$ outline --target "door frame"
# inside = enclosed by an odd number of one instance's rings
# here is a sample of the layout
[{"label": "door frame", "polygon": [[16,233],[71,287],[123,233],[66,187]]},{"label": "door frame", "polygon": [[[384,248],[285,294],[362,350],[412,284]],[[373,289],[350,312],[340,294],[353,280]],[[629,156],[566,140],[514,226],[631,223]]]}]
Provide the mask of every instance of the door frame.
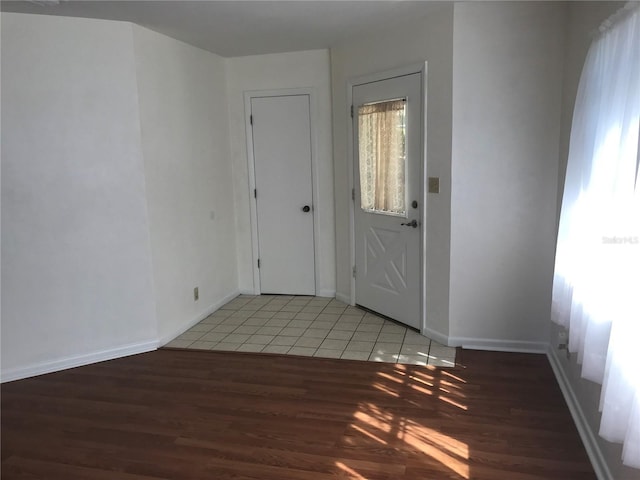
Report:
[{"label": "door frame", "polygon": [[[351,115],[351,107],[353,103],[353,90],[355,86],[412,74],[420,73],[422,81],[421,105],[422,109],[420,135],[420,150],[422,154],[421,173],[423,189],[422,200],[423,204],[421,220],[422,227],[420,245],[421,249],[420,256],[421,260],[420,265],[421,274],[420,297],[421,326],[420,330],[423,335],[428,331],[426,309],[426,292],[427,280],[426,276],[427,238],[426,232],[427,224],[427,155],[427,141],[426,137],[427,115],[427,61],[423,63],[415,64],[366,75],[349,78],[347,84],[347,111],[345,112],[347,120],[348,176],[350,190],[349,194],[354,191],[355,186],[354,171],[355,162],[353,137],[354,133],[353,122]],[[353,272],[355,268],[355,199],[351,199],[349,211],[350,263]],[[350,285],[350,305],[356,305],[355,277],[352,273]]]},{"label": "door frame", "polygon": [[315,292],[317,296],[320,283],[319,242],[319,227],[317,211],[319,187],[318,183],[317,148],[317,138],[316,127],[317,119],[316,94],[314,88],[295,88],[291,89],[259,90],[244,91],[244,105],[248,176],[248,188],[247,192],[250,208],[250,223],[252,250],[253,295],[261,295],[260,274],[257,262],[259,257],[257,200],[252,193],[256,187],[255,168],[255,160],[253,148],[253,133],[251,121],[251,98],[294,96],[308,95],[309,101],[311,160],[311,177],[313,209],[314,265]]}]

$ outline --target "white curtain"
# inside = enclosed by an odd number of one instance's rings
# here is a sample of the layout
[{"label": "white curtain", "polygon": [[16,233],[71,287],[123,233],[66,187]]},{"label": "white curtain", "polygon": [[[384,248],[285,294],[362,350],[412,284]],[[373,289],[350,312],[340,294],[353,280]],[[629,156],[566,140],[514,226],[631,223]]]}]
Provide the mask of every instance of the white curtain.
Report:
[{"label": "white curtain", "polygon": [[554,280],[552,317],[555,322],[569,329],[569,350],[576,353],[584,378],[602,384],[600,407],[601,413],[600,435],[609,441],[623,443],[623,464],[640,469],[640,329],[640,185],[639,162],[640,76],[640,9],[637,3],[628,5],[603,27],[591,45],[581,76],[573,119],[568,163],[559,229]]},{"label": "white curtain", "polygon": [[361,200],[361,208],[368,211],[385,212],[402,215],[406,214],[405,199],[405,124],[406,100],[400,99],[361,105],[358,110],[359,157]]}]

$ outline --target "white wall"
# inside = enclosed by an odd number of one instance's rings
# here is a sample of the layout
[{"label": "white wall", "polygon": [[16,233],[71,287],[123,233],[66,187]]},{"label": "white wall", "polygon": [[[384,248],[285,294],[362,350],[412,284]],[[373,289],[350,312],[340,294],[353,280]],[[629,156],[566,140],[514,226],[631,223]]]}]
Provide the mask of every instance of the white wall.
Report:
[{"label": "white wall", "polygon": [[[159,334],[162,343],[167,342],[214,310],[237,293],[236,248],[232,173],[229,158],[225,66],[223,58],[138,26],[133,26],[147,195]],[[199,300],[194,302],[193,289],[199,287]]]},{"label": "white wall", "polygon": [[333,123],[336,207],[337,292],[341,298],[350,298],[351,267],[349,231],[349,211],[352,200],[349,182],[348,120],[347,83],[352,78],[428,61],[427,123],[427,175],[440,177],[440,194],[429,194],[427,209],[427,276],[426,295],[427,323],[432,332],[445,336],[449,334],[448,317],[450,204],[451,114],[451,98],[453,5],[446,5],[433,10],[425,19],[417,19],[400,27],[377,31],[373,34],[334,48],[331,52],[331,64],[333,99]]},{"label": "white wall", "polygon": [[153,283],[150,251],[131,24],[104,21],[2,13],[2,300],[2,380],[155,347],[156,331]]},{"label": "white wall", "polygon": [[322,296],[335,296],[335,261],[334,206],[331,123],[331,96],[329,54],[326,50],[308,51],[232,58],[227,60],[228,107],[231,156],[233,167],[236,215],[238,279],[240,291],[247,293],[254,293],[252,254],[250,208],[249,176],[247,155],[246,124],[244,106],[244,92],[249,91],[307,88],[313,88],[315,100],[311,110],[317,112],[312,121],[316,128],[317,176],[314,183],[318,200],[314,211],[319,226],[318,259],[316,267],[319,271],[318,294]]},{"label": "white wall", "polygon": [[[551,322],[550,334],[551,358],[563,387],[569,391],[570,405],[583,423],[589,439],[588,450],[599,450],[601,456],[595,455],[599,465],[605,472],[605,478],[624,480],[640,479],[640,471],[624,466],[621,460],[623,446],[605,440],[598,435],[600,420],[599,406],[601,389],[600,385],[581,378],[581,366],[577,364],[575,354],[568,359],[564,351],[556,350],[559,326]],[[573,109],[581,72],[591,40],[591,33],[610,15],[623,6],[625,2],[570,2],[567,19],[562,104],[563,108],[560,150],[560,162],[558,212],[560,207],[564,175],[566,167]]]},{"label": "white wall", "polygon": [[548,325],[555,239],[556,205],[565,5],[548,2],[468,2],[455,4],[453,52],[453,131],[451,221],[450,342],[492,348],[545,350],[548,339]]}]

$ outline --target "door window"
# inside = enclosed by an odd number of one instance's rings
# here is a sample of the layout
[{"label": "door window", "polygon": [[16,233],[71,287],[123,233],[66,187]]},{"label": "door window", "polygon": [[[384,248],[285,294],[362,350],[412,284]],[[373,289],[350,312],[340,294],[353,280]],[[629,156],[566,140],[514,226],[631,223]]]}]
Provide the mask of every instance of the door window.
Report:
[{"label": "door window", "polygon": [[358,109],[358,142],[360,181],[360,208],[367,212],[391,215],[406,216],[405,174],[406,170],[406,99],[395,99],[361,105]]}]

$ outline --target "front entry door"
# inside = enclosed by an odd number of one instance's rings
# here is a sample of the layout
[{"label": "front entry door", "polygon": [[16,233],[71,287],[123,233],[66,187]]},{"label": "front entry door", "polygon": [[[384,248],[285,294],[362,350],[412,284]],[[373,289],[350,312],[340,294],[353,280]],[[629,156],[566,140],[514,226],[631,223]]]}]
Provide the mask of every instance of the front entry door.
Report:
[{"label": "front entry door", "polygon": [[256,190],[255,195],[257,219],[260,293],[315,295],[315,263],[311,153],[310,107],[309,95],[286,95],[282,96],[252,97],[250,101],[251,109],[254,165]]},{"label": "front entry door", "polygon": [[422,125],[421,72],[359,85],[353,87],[354,156],[355,266],[355,291],[356,303],[417,329],[421,328],[421,285],[422,265],[421,242],[423,199],[421,132]]}]

